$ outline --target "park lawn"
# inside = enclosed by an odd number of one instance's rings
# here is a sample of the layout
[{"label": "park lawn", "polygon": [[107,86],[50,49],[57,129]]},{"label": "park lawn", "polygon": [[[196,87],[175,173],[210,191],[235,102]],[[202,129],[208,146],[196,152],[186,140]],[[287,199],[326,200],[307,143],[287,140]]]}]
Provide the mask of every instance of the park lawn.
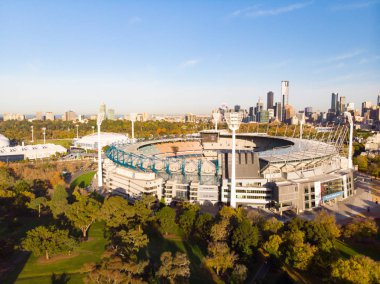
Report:
[{"label": "park lawn", "polygon": [[15,283],[53,283],[51,281],[53,273],[57,275],[68,274],[69,282],[76,283],[81,282],[83,275],[78,274],[85,263],[98,262],[105,250],[106,240],[103,233],[104,229],[104,224],[99,222],[92,225],[89,231],[89,240],[80,244],[72,253],[78,253],[78,255],[67,259],[57,260],[51,263],[42,263],[38,262],[38,258],[32,255],[29,258],[24,268],[18,277]]},{"label": "park lawn", "polygon": [[77,186],[82,187],[80,188],[85,188],[91,185],[92,180],[96,172],[95,171],[91,171],[83,174],[79,176],[74,180],[71,182],[70,189],[73,189]]},{"label": "park lawn", "polygon": [[343,242],[339,240],[335,240],[335,244],[338,250],[342,253],[343,257],[347,258],[347,259],[353,256],[358,255],[364,255],[370,257],[375,260],[378,261],[380,260],[380,249],[378,244],[365,244],[353,242],[347,243]]},{"label": "park lawn", "polygon": [[[67,149],[71,149],[70,148],[73,144],[73,139],[46,139],[46,143],[49,144],[53,144],[62,146]],[[43,140],[36,140],[34,144],[43,144]]]}]

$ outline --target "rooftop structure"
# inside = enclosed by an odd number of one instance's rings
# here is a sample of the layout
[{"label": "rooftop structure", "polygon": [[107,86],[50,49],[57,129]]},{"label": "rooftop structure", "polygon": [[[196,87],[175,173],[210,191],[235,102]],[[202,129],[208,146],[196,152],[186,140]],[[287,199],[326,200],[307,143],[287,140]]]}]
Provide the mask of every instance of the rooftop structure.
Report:
[{"label": "rooftop structure", "polygon": [[[74,142],[74,147],[83,148],[83,149],[92,150],[96,150],[98,146],[98,136],[96,132],[95,134],[91,134],[83,137],[75,141]],[[116,133],[112,133],[102,132],[100,134],[101,147],[103,147],[111,144],[117,142],[128,142],[129,140],[128,136],[123,134]]]},{"label": "rooftop structure", "polygon": [[0,148],[0,161],[6,161],[4,162],[22,160],[27,159],[31,160],[47,158],[52,156],[58,153],[63,154],[67,152],[67,149],[62,146],[53,144],[39,144],[35,145],[20,146],[10,147],[6,147]]},{"label": "rooftop structure", "polygon": [[1,133],[0,135],[0,148],[4,147],[8,147],[10,143],[9,139],[3,135]]}]

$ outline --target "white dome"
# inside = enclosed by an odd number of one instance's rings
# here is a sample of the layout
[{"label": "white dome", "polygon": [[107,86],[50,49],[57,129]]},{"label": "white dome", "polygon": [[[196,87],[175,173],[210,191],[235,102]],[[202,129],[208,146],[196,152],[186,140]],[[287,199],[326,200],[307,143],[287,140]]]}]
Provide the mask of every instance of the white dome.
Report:
[{"label": "white dome", "polygon": [[9,146],[10,143],[8,137],[7,139],[4,135],[0,134],[0,149],[1,147],[5,147]]},{"label": "white dome", "polygon": [[[97,149],[98,141],[98,137],[97,133],[96,133],[82,137],[74,142],[74,146],[86,149]],[[129,139],[126,135],[118,133],[113,133],[101,132],[100,135],[101,147],[103,147],[111,144],[115,142],[125,141],[129,141]]]}]

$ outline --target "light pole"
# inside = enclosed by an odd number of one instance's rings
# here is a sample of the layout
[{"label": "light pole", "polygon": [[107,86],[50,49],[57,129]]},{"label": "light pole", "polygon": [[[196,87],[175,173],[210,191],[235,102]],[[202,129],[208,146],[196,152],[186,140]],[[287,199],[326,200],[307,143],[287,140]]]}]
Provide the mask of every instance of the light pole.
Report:
[{"label": "light pole", "polygon": [[97,122],[98,140],[98,175],[97,173],[98,179],[98,187],[99,189],[102,188],[103,184],[102,179],[102,170],[101,151],[101,135],[100,128],[102,123],[104,119],[104,113],[99,113],[98,115]]},{"label": "light pole", "polygon": [[345,112],[344,114],[345,118],[346,116],[350,125],[349,138],[349,143],[348,160],[348,169],[352,169],[353,168],[352,153],[353,134],[353,121],[352,116],[350,112]]},{"label": "light pole", "polygon": [[32,138],[31,142],[34,143],[34,126],[31,126],[31,130]]},{"label": "light pole", "polygon": [[77,136],[77,140],[79,140],[79,126],[77,123],[76,128]]},{"label": "light pole", "polygon": [[300,123],[300,139],[302,139],[303,133],[303,121],[301,118]]},{"label": "light pole", "polygon": [[94,134],[94,130],[95,126],[92,126],[92,134]]},{"label": "light pole", "polygon": [[42,128],[43,134],[43,144],[47,143],[46,142],[46,127],[44,127]]},{"label": "light pole", "polygon": [[212,114],[215,125],[215,131],[217,131],[218,127],[218,122],[220,118],[220,113],[217,111],[213,112]]},{"label": "light pole", "polygon": [[132,143],[134,143],[134,138],[135,140],[134,133],[134,122],[135,122],[137,118],[137,114],[135,113],[130,113],[130,119],[132,123]]},{"label": "light pole", "polygon": [[236,155],[235,151],[236,145],[236,132],[239,128],[241,123],[242,117],[241,113],[235,112],[230,112],[225,115],[225,118],[229,128],[232,132],[232,153],[231,174],[231,179],[230,200],[230,206],[234,208],[236,208]]}]

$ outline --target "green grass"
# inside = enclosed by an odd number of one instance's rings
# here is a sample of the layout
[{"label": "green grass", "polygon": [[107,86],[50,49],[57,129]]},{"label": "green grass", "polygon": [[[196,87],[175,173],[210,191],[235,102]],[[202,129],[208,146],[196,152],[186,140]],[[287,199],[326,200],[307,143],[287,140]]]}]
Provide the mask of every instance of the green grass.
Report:
[{"label": "green grass", "polygon": [[337,240],[335,244],[337,248],[341,253],[343,257],[348,258],[349,258],[356,255],[364,255],[370,257],[375,260],[378,261],[380,260],[380,249],[378,244],[368,244],[353,242],[347,243]]},{"label": "green grass", "polygon": [[105,249],[106,241],[103,234],[104,228],[104,223],[94,223],[89,230],[89,240],[80,244],[74,251],[74,253],[80,253],[77,256],[67,259],[58,260],[51,263],[42,263],[38,262],[38,258],[32,255],[29,258],[22,271],[17,278],[16,283],[51,283],[53,273],[59,276],[63,274],[68,274],[69,283],[81,283],[83,275],[80,274],[80,270],[85,263],[94,262],[98,262]]},{"label": "green grass", "polygon": [[91,172],[84,173],[84,174],[77,177],[76,179],[71,182],[70,189],[74,189],[77,185],[78,186],[82,188],[85,188],[90,185],[94,176],[96,172],[95,171],[91,171]]}]

